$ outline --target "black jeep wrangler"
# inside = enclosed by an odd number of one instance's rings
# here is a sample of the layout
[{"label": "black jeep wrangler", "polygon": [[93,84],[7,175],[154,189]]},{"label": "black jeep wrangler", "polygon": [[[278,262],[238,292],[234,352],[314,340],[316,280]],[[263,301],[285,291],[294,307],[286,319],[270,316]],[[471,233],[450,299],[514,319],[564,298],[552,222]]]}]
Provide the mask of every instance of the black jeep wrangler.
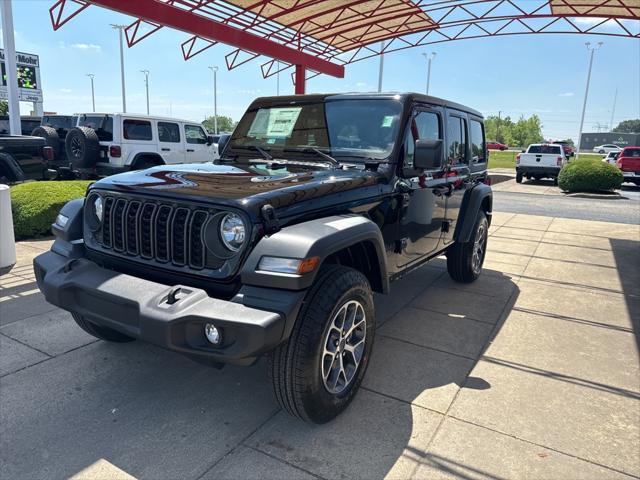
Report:
[{"label": "black jeep wrangler", "polygon": [[338,94],[261,98],[252,103],[215,164],[163,166],[113,176],[91,184],[84,199],[72,201],[63,208],[52,228],[57,237],[50,251],[34,259],[37,282],[49,302],[71,312],[79,326],[96,337],[117,343],[140,339],[212,364],[230,363],[248,365],[264,354],[268,356],[275,397],[286,411],[305,420],[321,424],[333,418],[348,406],[363,379],[374,343],[375,323],[373,292],[390,293],[390,283],[437,255],[446,254],[448,271],[457,282],[472,282],[479,277],[485,255],[493,196],[487,180],[483,119],[479,112],[447,101],[417,94]]}]

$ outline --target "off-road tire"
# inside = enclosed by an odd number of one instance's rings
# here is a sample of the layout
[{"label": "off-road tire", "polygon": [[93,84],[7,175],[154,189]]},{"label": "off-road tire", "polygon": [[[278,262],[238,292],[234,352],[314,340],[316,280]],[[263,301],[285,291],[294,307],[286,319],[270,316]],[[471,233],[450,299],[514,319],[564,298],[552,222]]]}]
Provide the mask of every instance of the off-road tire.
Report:
[{"label": "off-road tire", "polygon": [[65,139],[65,148],[68,159],[75,169],[84,169],[93,168],[98,161],[100,156],[100,150],[99,139],[96,133],[92,128],[80,126],[81,127],[75,127],[69,130]]},{"label": "off-road tire", "polygon": [[517,174],[516,172],[516,182],[520,184],[523,180],[523,174],[518,172]]},{"label": "off-road tire", "polygon": [[[476,280],[480,275],[486,252],[489,225],[484,211],[479,211],[472,233],[468,242],[461,243],[459,242],[454,243],[446,252],[448,273],[454,281],[461,283],[470,283]],[[483,236],[482,243],[482,250],[479,256],[479,264],[477,268],[474,268],[474,252],[478,247],[477,240],[479,235]]]},{"label": "off-road tire", "polygon": [[[344,266],[328,265],[320,271],[316,280],[306,297],[288,341],[274,350],[269,357],[269,371],[275,397],[280,406],[290,414],[305,421],[320,424],[330,421],[347,408],[357,391],[367,368],[374,340],[375,324],[373,295],[367,278],[358,271]],[[350,382],[341,393],[331,393],[325,386],[321,365],[326,340],[335,316],[343,306],[353,300],[359,302],[364,309],[366,334],[363,355]]]},{"label": "off-road tire", "polygon": [[46,145],[52,148],[54,156],[54,159],[59,156],[60,146],[60,139],[56,129],[48,126],[39,126],[34,129],[30,135],[44,138]]},{"label": "off-road tire", "polygon": [[0,153],[0,179],[2,179],[8,183],[14,183],[23,181],[25,179],[25,175],[22,169],[19,164],[10,154]]},{"label": "off-road tire", "polygon": [[108,327],[100,326],[90,322],[81,315],[74,313],[72,315],[77,325],[87,333],[99,339],[111,342],[120,343],[124,343],[134,341],[135,338],[130,337]]}]

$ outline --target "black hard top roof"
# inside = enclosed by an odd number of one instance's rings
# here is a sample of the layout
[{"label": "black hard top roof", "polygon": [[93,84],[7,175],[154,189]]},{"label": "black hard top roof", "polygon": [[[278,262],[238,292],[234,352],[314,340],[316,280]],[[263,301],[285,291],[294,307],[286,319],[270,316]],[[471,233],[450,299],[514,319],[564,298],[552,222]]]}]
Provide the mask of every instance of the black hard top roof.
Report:
[{"label": "black hard top roof", "polygon": [[396,99],[405,102],[419,102],[446,107],[462,111],[483,118],[483,114],[476,110],[466,106],[447,100],[440,98],[412,92],[398,93],[391,92],[389,93],[344,93],[295,95],[262,97],[256,99],[251,105],[261,105],[304,102],[325,101],[345,99]]}]

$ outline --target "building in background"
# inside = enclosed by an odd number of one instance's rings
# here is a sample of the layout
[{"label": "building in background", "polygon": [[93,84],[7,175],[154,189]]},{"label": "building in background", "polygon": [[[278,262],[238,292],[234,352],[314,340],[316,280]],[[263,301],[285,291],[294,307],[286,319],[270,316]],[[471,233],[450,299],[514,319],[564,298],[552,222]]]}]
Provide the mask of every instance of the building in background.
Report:
[{"label": "building in background", "polygon": [[596,132],[592,133],[584,133],[582,134],[580,146],[582,151],[592,150],[596,146],[607,144],[613,144],[621,147],[634,146],[640,146],[640,133],[631,134],[629,133],[615,133]]}]

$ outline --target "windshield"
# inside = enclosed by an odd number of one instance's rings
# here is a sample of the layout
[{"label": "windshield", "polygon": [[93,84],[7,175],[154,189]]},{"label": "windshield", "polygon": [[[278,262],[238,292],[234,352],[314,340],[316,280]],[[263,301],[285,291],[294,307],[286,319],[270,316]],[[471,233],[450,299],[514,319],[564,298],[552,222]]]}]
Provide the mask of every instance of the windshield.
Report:
[{"label": "windshield", "polygon": [[388,159],[398,133],[401,114],[401,104],[395,100],[385,99],[362,100],[348,99],[323,102],[304,103],[262,107],[249,110],[242,119],[233,134],[225,153],[232,151],[237,154],[245,153],[254,147],[258,147],[276,157],[297,150],[319,149],[336,158],[345,157],[380,160]]}]

